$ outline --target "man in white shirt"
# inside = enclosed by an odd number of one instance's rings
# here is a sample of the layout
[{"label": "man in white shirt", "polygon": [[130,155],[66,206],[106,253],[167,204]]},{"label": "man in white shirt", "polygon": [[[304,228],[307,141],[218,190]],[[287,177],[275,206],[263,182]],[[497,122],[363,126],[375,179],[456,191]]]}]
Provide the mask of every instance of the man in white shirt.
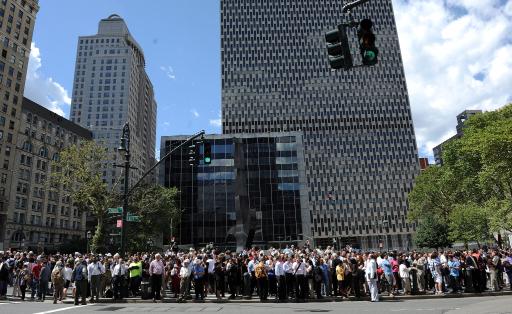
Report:
[{"label": "man in white shirt", "polygon": [[295,278],[296,285],[295,286],[295,296],[296,300],[305,300],[306,296],[307,286],[307,281],[305,277],[306,271],[306,264],[303,257],[302,253],[299,258],[298,257],[294,263],[293,262],[293,267]]},{"label": "man in white shirt", "polygon": [[127,271],[127,267],[124,262],[122,258],[119,258],[118,261],[113,268],[112,272],[113,280],[113,298],[116,299],[122,299],[123,297],[124,288],[125,282],[125,278]]},{"label": "man in white shirt", "polygon": [[190,278],[191,272],[189,269],[190,264],[188,259],[186,259],[183,263],[182,268],[181,266],[179,275],[180,279],[180,300],[185,300],[186,297],[188,293],[188,288],[190,285]]},{"label": "man in white shirt", "polygon": [[206,260],[207,266],[207,279],[205,289],[205,291],[208,291],[208,293],[214,293],[215,291],[215,276],[214,272],[215,268],[215,261],[212,256],[213,255],[209,255],[207,261]]},{"label": "man in white shirt", "polygon": [[284,259],[285,259],[284,255],[280,255],[275,265],[275,275],[277,280],[278,286],[278,299],[279,301],[286,300],[287,291],[286,290],[286,276],[284,268]]},{"label": "man in white shirt", "polygon": [[377,265],[374,254],[370,254],[367,261],[366,260],[365,269],[365,276],[368,283],[369,288],[371,296],[371,302],[378,302],[379,300],[377,282]]},{"label": "man in white shirt", "polygon": [[99,300],[99,295],[101,279],[101,274],[105,273],[105,269],[103,265],[97,260],[97,257],[93,256],[90,260],[90,262],[87,268],[88,272],[88,280],[90,285],[91,291],[91,298],[89,302],[93,303],[96,296],[96,302],[100,301]]}]

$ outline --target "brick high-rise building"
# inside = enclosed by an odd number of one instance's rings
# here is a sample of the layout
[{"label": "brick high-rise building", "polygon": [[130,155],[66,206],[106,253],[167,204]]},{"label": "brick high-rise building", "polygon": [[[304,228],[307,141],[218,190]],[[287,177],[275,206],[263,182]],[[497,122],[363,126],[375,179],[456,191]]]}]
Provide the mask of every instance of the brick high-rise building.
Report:
[{"label": "brick high-rise building", "polygon": [[[396,25],[391,0],[371,1],[354,9],[352,14],[355,20],[372,19],[380,53],[380,63],[373,67],[361,67],[346,71],[332,71],[328,63],[324,34],[343,22],[341,11],[346,1],[338,0],[255,1],[251,0],[221,0],[222,102],[223,133],[302,132],[305,155],[309,215],[310,221],[303,231],[305,238],[311,236],[320,245],[332,244],[333,237],[339,244],[351,244],[365,248],[378,248],[380,241],[385,239],[385,247],[404,248],[412,246],[411,235],[414,229],[407,221],[407,195],[419,170],[417,148]],[[361,63],[355,30],[350,30],[349,35],[356,65]]]},{"label": "brick high-rise building", "polygon": [[17,141],[17,135],[20,125],[22,103],[32,39],[36,16],[39,9],[38,0],[0,0],[0,7],[0,95],[1,99],[0,108],[0,249],[4,239],[5,229],[9,213],[15,205],[9,202],[9,198],[13,185],[13,176],[15,172],[15,156],[14,152]]},{"label": "brick high-rise building", "polygon": [[[156,129],[156,117],[157,107],[151,82],[145,70],[145,59],[142,49],[130,33],[125,22],[120,16],[114,14],[100,21],[98,31],[95,35],[79,37],[78,41],[70,120],[92,131],[94,140],[106,146],[111,159],[105,162],[103,172],[103,179],[111,186],[118,180],[122,181],[122,169],[113,167],[113,162],[121,163],[122,158],[118,152],[119,142],[125,122],[129,123],[131,134],[130,150],[132,157],[132,166],[138,169],[131,171],[131,182],[137,181],[155,162]],[[124,184],[117,184],[121,189]]]}]

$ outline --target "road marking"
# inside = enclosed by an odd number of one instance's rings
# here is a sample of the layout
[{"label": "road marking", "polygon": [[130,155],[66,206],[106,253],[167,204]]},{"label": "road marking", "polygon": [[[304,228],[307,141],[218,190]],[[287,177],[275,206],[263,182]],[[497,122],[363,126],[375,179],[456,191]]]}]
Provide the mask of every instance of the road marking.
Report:
[{"label": "road marking", "polygon": [[63,308],[58,309],[54,310],[47,311],[34,313],[35,314],[46,314],[58,312],[74,309],[82,308],[83,307],[90,306],[90,304],[88,304],[86,305],[74,306]]}]

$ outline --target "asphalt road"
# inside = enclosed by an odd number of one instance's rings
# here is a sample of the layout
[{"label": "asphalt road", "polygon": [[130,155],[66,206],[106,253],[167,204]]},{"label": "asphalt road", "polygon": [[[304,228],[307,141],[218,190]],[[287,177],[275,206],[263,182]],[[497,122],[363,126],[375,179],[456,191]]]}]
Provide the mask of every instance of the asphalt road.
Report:
[{"label": "asphalt road", "polygon": [[243,312],[248,313],[276,313],[280,314],[293,313],[377,313],[381,314],[392,313],[462,314],[498,314],[512,313],[512,297],[508,296],[499,297],[480,297],[472,298],[409,300],[405,301],[395,301],[374,303],[368,302],[338,302],[316,303],[289,303],[281,304],[269,303],[261,304],[257,303],[243,304],[217,304],[207,303],[203,304],[195,303],[178,304],[174,303],[138,304],[123,303],[115,304],[91,304],[84,306],[74,306],[67,304],[59,304],[55,305],[48,301],[44,303],[32,302],[10,302],[0,303],[0,314],[26,314],[75,313],[79,314],[92,313],[100,314],[105,312],[126,313],[191,313],[210,312],[239,314]]}]

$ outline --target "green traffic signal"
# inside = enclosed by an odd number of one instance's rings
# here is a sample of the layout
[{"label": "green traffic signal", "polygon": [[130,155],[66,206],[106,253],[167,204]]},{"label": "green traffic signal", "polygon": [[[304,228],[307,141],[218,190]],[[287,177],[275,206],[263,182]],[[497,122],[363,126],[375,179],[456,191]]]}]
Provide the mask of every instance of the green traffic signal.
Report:
[{"label": "green traffic signal", "polygon": [[211,144],[209,143],[204,143],[203,160],[204,164],[208,165],[211,164],[212,159],[211,150]]}]

